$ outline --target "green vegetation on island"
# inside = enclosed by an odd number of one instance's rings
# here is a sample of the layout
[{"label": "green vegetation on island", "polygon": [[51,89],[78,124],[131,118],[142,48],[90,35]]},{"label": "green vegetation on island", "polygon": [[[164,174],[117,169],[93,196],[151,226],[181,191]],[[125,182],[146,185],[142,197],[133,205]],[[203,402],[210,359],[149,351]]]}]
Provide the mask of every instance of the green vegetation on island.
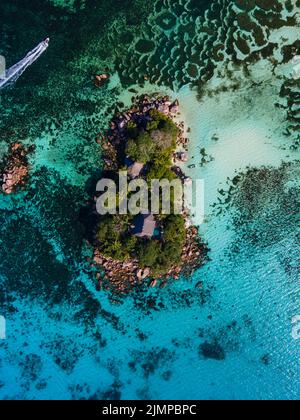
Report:
[{"label": "green vegetation on island", "polygon": [[[134,233],[135,220],[140,216],[126,215],[119,215],[117,207],[117,214],[102,216],[99,220],[96,237],[96,243],[99,250],[103,255],[121,261],[137,260],[141,268],[149,267],[155,275],[161,275],[166,273],[175,265],[180,264],[182,250],[185,240],[185,222],[183,216],[172,214],[167,216],[162,214],[155,216],[155,228],[151,236],[152,230],[144,235],[139,236]],[[126,124],[125,157],[131,161],[143,164],[143,174],[139,176],[147,181],[149,185],[152,179],[161,179],[165,178],[171,180],[177,177],[171,169],[172,165],[172,155],[175,150],[178,133],[178,128],[170,117],[155,109],[152,109],[137,121],[131,120]],[[124,162],[119,162],[119,167],[124,167]]]}]

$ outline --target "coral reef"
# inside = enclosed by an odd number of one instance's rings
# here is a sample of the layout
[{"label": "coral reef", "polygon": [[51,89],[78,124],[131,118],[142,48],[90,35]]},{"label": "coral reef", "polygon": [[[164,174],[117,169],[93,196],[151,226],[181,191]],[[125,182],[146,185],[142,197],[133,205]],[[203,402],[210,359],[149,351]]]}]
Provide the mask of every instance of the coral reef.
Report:
[{"label": "coral reef", "polygon": [[[241,65],[246,66],[261,59],[272,56],[276,44],[269,39],[273,30],[286,26],[294,26],[297,21],[296,15],[298,3],[294,0],[283,4],[280,0],[275,0],[271,2],[262,0],[216,0],[212,2],[209,8],[202,2],[191,0],[156,0],[155,5],[155,11],[141,28],[140,38],[126,44],[126,49],[117,54],[116,65],[123,83],[128,84],[136,82],[143,84],[146,78],[152,82],[166,85],[172,88],[181,86],[188,83],[201,89],[202,83],[210,79],[217,66],[221,64],[223,68],[233,69],[234,65]],[[112,31],[112,39],[116,34]]]},{"label": "coral reef", "polygon": [[299,84],[299,80],[287,79],[282,85],[280,96],[286,100],[285,106],[287,114],[288,127],[284,133],[287,137],[291,137],[293,141],[291,144],[291,149],[297,150],[300,145],[300,137],[299,133],[300,125],[300,101]]},{"label": "coral reef", "polygon": [[226,356],[225,352],[221,346],[216,342],[208,343],[210,342],[206,342],[201,345],[199,349],[199,353],[206,359],[212,359],[216,360],[221,361],[225,360]]}]

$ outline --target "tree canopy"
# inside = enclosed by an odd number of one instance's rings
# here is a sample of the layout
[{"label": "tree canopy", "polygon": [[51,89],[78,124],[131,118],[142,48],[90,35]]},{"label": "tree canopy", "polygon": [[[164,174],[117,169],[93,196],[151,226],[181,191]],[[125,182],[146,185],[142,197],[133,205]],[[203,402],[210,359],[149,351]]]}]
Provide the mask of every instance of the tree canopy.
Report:
[{"label": "tree canopy", "polygon": [[[116,214],[111,216],[102,216],[99,221],[96,239],[99,250],[105,255],[121,261],[132,259],[137,259],[142,268],[149,267],[154,275],[165,275],[172,267],[181,263],[181,256],[186,236],[184,216],[174,214],[158,217],[162,234],[159,238],[149,240],[135,237],[132,233],[131,228],[133,217]],[[166,115],[154,109],[149,112],[139,124],[134,121],[129,121],[126,127],[127,136],[126,155],[138,162],[147,164],[146,181],[150,184],[153,179],[167,179],[171,181],[177,177],[171,169],[171,156],[176,146],[176,141],[178,134],[178,129],[175,123]],[[117,193],[117,204],[120,197]]]},{"label": "tree canopy", "polygon": [[156,110],[151,110],[149,114],[150,120],[147,122],[146,127],[140,127],[134,122],[130,121],[127,125],[127,133],[129,137],[126,148],[126,154],[136,161],[143,163],[146,163],[150,161],[155,157],[169,155],[176,148],[176,141],[178,134],[178,129],[175,123],[167,116]]}]

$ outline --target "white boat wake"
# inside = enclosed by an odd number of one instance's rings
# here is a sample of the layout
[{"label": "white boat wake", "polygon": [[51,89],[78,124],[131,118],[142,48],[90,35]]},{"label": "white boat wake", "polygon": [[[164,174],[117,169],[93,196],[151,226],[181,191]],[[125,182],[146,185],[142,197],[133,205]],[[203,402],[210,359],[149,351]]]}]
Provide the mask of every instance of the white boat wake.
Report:
[{"label": "white boat wake", "polygon": [[296,80],[300,79],[300,57],[299,55],[295,55],[292,60],[293,68],[292,73],[292,77]]},{"label": "white boat wake", "polygon": [[49,37],[36,46],[34,49],[27,53],[25,57],[6,71],[4,78],[0,78],[0,89],[7,87],[11,85],[17,81],[19,77],[23,74],[25,70],[39,58],[48,47],[49,43]]}]

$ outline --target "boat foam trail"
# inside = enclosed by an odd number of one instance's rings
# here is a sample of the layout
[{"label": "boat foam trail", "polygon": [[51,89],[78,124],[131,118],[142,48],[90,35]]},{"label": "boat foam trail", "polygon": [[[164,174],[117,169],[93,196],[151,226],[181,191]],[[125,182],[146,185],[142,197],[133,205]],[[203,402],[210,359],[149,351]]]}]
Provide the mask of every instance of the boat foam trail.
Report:
[{"label": "boat foam trail", "polygon": [[17,81],[18,79],[30,65],[34,63],[44,52],[48,48],[49,42],[49,38],[46,39],[37,45],[33,50],[29,51],[25,57],[6,71],[4,79],[0,79],[0,89],[9,86]]}]

